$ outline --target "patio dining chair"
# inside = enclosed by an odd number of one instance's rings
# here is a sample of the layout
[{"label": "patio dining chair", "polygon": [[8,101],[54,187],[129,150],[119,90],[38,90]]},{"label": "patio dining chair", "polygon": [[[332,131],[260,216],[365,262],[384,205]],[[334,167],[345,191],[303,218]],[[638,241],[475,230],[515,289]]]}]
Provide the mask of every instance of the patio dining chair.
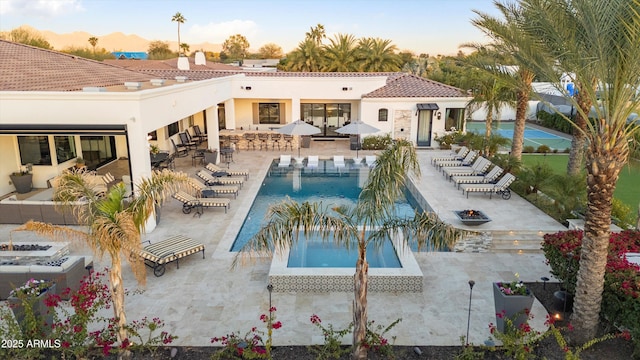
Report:
[{"label": "patio dining chair", "polygon": [[188,151],[192,149],[196,149],[197,148],[197,144],[189,138],[189,137],[188,133],[184,132],[178,133],[181,143],[186,147],[187,151]]},{"label": "patio dining chair", "polygon": [[173,138],[170,138],[171,142],[174,149],[174,155],[175,153],[177,157],[184,157],[188,156],[189,150],[184,144],[176,144]]}]

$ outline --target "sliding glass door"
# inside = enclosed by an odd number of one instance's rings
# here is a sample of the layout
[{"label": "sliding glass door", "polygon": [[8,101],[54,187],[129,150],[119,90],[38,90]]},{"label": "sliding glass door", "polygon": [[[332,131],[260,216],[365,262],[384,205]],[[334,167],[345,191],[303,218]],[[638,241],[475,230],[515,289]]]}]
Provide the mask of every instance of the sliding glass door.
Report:
[{"label": "sliding glass door", "polygon": [[116,159],[116,155],[115,136],[80,136],[81,142],[82,156],[85,160],[87,168],[91,170],[97,169],[98,167]]},{"label": "sliding glass door", "polygon": [[338,103],[318,104],[319,103],[307,104],[302,103],[300,112],[302,120],[320,129],[321,133],[312,136],[317,137],[345,137],[349,135],[343,135],[335,132],[335,130],[349,123],[351,118],[351,104]]}]

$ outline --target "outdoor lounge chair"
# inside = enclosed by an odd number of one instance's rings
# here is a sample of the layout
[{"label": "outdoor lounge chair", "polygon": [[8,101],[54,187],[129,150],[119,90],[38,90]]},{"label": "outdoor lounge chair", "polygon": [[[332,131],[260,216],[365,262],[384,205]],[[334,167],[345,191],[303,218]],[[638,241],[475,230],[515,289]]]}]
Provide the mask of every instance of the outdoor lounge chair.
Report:
[{"label": "outdoor lounge chair", "polygon": [[230,199],[224,198],[197,198],[183,191],[179,191],[173,195],[173,198],[183,203],[182,213],[187,214],[191,213],[192,209],[196,209],[194,216],[201,216],[204,208],[213,207],[224,207],[226,213],[230,206]]},{"label": "outdoor lounge chair", "polygon": [[450,180],[453,175],[462,176],[466,175],[470,176],[477,175],[484,175],[487,169],[491,166],[491,162],[487,159],[483,157],[478,157],[471,166],[450,167],[446,167],[442,169],[443,175],[447,177]]},{"label": "outdoor lounge chair", "polygon": [[467,199],[470,192],[480,192],[489,193],[491,199],[492,194],[495,193],[501,195],[503,199],[507,200],[511,198],[511,193],[509,187],[516,178],[515,176],[507,172],[496,184],[461,184],[460,187],[462,189],[463,195],[466,191]]},{"label": "outdoor lounge chair", "polygon": [[278,164],[278,167],[289,167],[291,164],[291,155],[280,155],[280,160]]},{"label": "outdoor lounge chair", "polygon": [[471,166],[475,159],[478,155],[476,151],[470,151],[465,157],[464,159],[460,160],[454,160],[436,161],[435,167],[436,166],[441,171],[443,167],[466,166]]},{"label": "outdoor lounge chair", "polygon": [[459,189],[461,184],[483,184],[494,183],[499,176],[503,173],[503,169],[498,166],[494,166],[486,175],[482,176],[452,176],[451,179],[458,188]]},{"label": "outdoor lounge chair", "polygon": [[371,168],[375,167],[377,157],[374,155],[369,155],[365,156],[365,162],[367,166]]},{"label": "outdoor lounge chair", "polygon": [[340,155],[334,155],[333,157],[334,167],[338,169],[345,168],[346,164],[345,166],[344,156]]},{"label": "outdoor lounge chair", "polygon": [[213,173],[220,172],[225,172],[230,176],[244,176],[246,180],[247,179],[249,178],[249,170],[235,170],[225,169],[218,166],[212,163],[208,163],[205,167],[205,168]]},{"label": "outdoor lounge chair", "polygon": [[462,146],[457,152],[453,152],[453,155],[447,156],[435,157],[431,159],[431,161],[432,165],[436,165],[437,162],[460,160],[461,160],[468,154],[470,150],[465,146]]},{"label": "outdoor lounge chair", "polygon": [[307,160],[307,168],[313,169],[317,169],[319,165],[319,156],[309,156]]},{"label": "outdoor lounge chair", "polygon": [[204,252],[205,248],[203,244],[182,235],[178,235],[146,246],[136,252],[133,256],[137,255],[144,259],[145,264],[153,269],[154,275],[158,277],[162,276],[165,272],[165,265],[171,262],[175,261],[179,270],[179,259],[202,251],[203,260],[205,256]]},{"label": "outdoor lounge chair", "polygon": [[204,181],[207,186],[220,185],[238,185],[241,189],[244,182],[244,178],[239,177],[235,177],[221,176],[220,177],[214,176],[202,170],[200,170],[196,175]]},{"label": "outdoor lounge chair", "polygon": [[204,184],[193,178],[189,178],[187,183],[196,193],[196,197],[212,197],[211,194],[215,196],[226,195],[233,195],[234,198],[237,198],[239,187],[234,185],[219,185],[208,186]]}]

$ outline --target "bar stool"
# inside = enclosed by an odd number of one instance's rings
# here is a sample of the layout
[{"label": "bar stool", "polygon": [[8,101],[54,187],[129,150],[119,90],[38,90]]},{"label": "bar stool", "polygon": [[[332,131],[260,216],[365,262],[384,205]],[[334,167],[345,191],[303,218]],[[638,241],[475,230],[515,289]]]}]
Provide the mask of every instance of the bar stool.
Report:
[{"label": "bar stool", "polygon": [[256,138],[256,134],[254,133],[245,133],[243,136],[247,142],[247,151],[249,148],[250,145],[254,151],[255,149],[255,144],[254,142]]},{"label": "bar stool", "polygon": [[229,137],[229,141],[232,147],[233,148],[237,151],[239,152],[240,148],[239,150],[238,144],[239,140],[240,140],[238,135],[230,135]]},{"label": "bar stool", "polygon": [[277,145],[278,146],[278,150],[280,150],[281,133],[272,133],[270,136],[270,137],[272,141],[272,149],[275,150],[275,146]]},{"label": "bar stool", "polygon": [[268,150],[268,146],[269,134],[265,133],[258,133],[258,139],[260,143],[260,150],[262,150],[263,146]]},{"label": "bar stool", "polygon": [[283,137],[285,143],[284,150],[286,150],[288,145],[290,150],[292,150],[292,143],[293,137],[294,136],[285,134]]}]

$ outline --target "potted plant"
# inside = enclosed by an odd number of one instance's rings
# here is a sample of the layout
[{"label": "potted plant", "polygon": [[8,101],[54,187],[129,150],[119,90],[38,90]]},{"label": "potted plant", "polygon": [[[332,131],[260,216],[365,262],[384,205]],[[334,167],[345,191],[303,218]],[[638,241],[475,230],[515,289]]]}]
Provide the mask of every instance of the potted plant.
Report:
[{"label": "potted plant", "polygon": [[158,146],[159,145],[154,144],[150,144],[149,149],[150,147],[150,153],[153,154],[157,154],[161,151],[160,150]]},{"label": "potted plant", "polygon": [[516,280],[509,282],[497,282],[493,283],[494,300],[496,316],[496,326],[499,332],[505,332],[505,318],[509,318],[512,322],[513,328],[517,329],[522,324],[526,323],[528,316],[533,304],[534,296],[530,290],[526,287],[522,281],[519,281],[519,275],[515,273]]},{"label": "potted plant", "polygon": [[30,192],[32,187],[32,164],[29,163],[20,169],[20,171],[14,172],[10,175],[11,181],[15,187],[17,192],[22,194]]},{"label": "potted plant", "polygon": [[53,325],[53,313],[49,311],[45,301],[46,296],[56,293],[56,286],[55,282],[44,280],[38,280],[31,278],[23,285],[12,290],[7,300],[14,314],[16,320],[22,329],[24,333],[32,333],[42,331],[49,332],[51,323]]}]

